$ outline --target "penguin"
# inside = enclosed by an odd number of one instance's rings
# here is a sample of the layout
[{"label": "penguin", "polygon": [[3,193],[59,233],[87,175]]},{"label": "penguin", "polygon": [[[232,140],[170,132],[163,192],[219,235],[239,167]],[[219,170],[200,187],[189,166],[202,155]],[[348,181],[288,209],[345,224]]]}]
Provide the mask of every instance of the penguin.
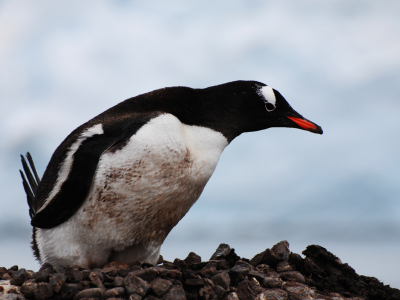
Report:
[{"label": "penguin", "polygon": [[243,133],[278,127],[296,128],[319,134],[323,133],[321,127],[305,118],[294,110],[279,92],[263,83],[255,81],[236,81],[201,89],[196,89],[182,86],[163,88],[128,99],[105,111],[72,131],[54,152],[41,180],[37,174],[32,158],[28,152],[27,158],[31,169],[22,155],[22,162],[26,176],[20,170],[27,198],[32,227],[32,246],[34,254],[40,263],[63,264],[74,264],[86,268],[100,268],[110,262],[131,263],[137,261],[153,264],[157,264],[161,246],[168,234],[185,215],[199,197],[217,165],[220,155],[233,139]]}]

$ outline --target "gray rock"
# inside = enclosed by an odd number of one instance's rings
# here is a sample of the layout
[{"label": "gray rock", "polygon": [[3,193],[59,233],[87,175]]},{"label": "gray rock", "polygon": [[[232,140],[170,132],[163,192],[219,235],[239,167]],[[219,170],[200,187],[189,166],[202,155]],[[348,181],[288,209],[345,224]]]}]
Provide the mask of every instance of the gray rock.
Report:
[{"label": "gray rock", "polygon": [[83,274],[80,267],[76,265],[72,265],[67,267],[65,273],[69,282],[74,283],[75,283],[79,282],[83,280]]},{"label": "gray rock", "polygon": [[80,285],[76,283],[67,283],[63,285],[60,292],[61,294],[61,298],[64,299],[71,299],[78,293],[80,289]]},{"label": "gray rock", "polygon": [[237,290],[236,292],[240,300],[254,300],[255,298],[255,294],[251,288],[251,287],[248,280],[244,280],[237,285]]},{"label": "gray rock", "polygon": [[276,268],[277,272],[281,272],[292,271],[293,269],[289,263],[285,261],[283,261],[278,263],[277,262]]},{"label": "gray rock", "polygon": [[283,283],[282,279],[278,277],[266,277],[262,285],[263,286],[267,288],[281,288]]},{"label": "gray rock", "polygon": [[94,284],[99,288],[101,288],[104,292],[105,290],[105,288],[100,277],[98,272],[91,272],[89,276],[89,278],[93,284]]},{"label": "gray rock", "polygon": [[99,288],[90,288],[92,289],[88,289],[81,291],[79,291],[73,298],[73,300],[77,300],[85,298],[92,298],[103,299],[103,291]]},{"label": "gray rock", "polygon": [[187,300],[185,292],[182,286],[176,285],[175,285],[170,288],[170,290],[161,298],[164,300]]},{"label": "gray rock", "polygon": [[292,281],[288,281],[290,282],[285,282],[282,287],[282,289],[286,291],[288,293],[289,299],[293,299],[295,300],[300,299],[302,300],[313,299],[314,291],[314,290],[310,288],[306,285],[298,282]]},{"label": "gray rock", "polygon": [[226,298],[226,300],[239,300],[239,298],[236,292],[231,292],[233,293],[228,294]]},{"label": "gray rock", "polygon": [[137,294],[143,297],[145,296],[149,288],[149,284],[144,280],[134,275],[134,273],[129,273],[124,279],[124,284],[128,294],[130,295],[133,294]]},{"label": "gray rock", "polygon": [[142,297],[136,294],[133,294],[129,296],[129,300],[142,300]]},{"label": "gray rock", "polygon": [[49,279],[49,283],[51,287],[55,293],[60,293],[62,286],[66,283],[67,277],[65,274],[59,273],[54,273],[56,274],[51,274]]},{"label": "gray rock", "polygon": [[190,252],[189,254],[184,260],[188,266],[190,266],[194,264],[202,262],[201,261],[201,257],[195,253],[194,252]]},{"label": "gray rock", "polygon": [[230,246],[226,244],[220,244],[219,246],[211,257],[210,260],[218,260],[220,258],[225,256],[229,254],[231,250]]},{"label": "gray rock", "polygon": [[225,289],[225,290],[229,288],[230,282],[230,278],[228,272],[222,272],[218,274],[213,276],[211,279],[214,284],[214,285],[218,285]]},{"label": "gray rock", "polygon": [[171,288],[172,284],[170,281],[163,279],[159,278],[155,278],[151,283],[151,289],[156,295],[160,297],[167,293],[170,288]]},{"label": "gray rock", "polygon": [[218,285],[214,285],[213,289],[218,299],[222,299],[222,298],[226,291],[227,290],[222,287],[223,286]]},{"label": "gray rock", "polygon": [[188,279],[185,281],[185,285],[186,285],[190,288],[198,288],[204,286],[205,282],[203,278],[196,278],[192,279]]},{"label": "gray rock", "polygon": [[21,289],[21,293],[25,295],[28,298],[34,298],[35,294],[36,289],[37,291],[38,285],[35,279],[32,279],[25,281],[22,285]]},{"label": "gray rock", "polygon": [[22,286],[22,284],[26,281],[27,277],[27,274],[26,269],[22,268],[17,271],[13,272],[12,278],[10,282],[11,285]]},{"label": "gray rock", "polygon": [[232,284],[235,284],[243,280],[247,277],[247,274],[252,270],[245,264],[236,264],[234,267],[229,270],[229,274]]},{"label": "gray rock", "polygon": [[159,272],[156,268],[152,267],[142,270],[139,270],[132,273],[136,274],[134,275],[148,282],[150,282],[152,281],[158,276]]},{"label": "gray rock", "polygon": [[125,278],[121,277],[118,276],[114,278],[114,282],[113,283],[115,287],[120,287],[124,286],[124,279]]},{"label": "gray rock", "polygon": [[40,282],[39,284],[38,282],[38,287],[36,288],[34,293],[35,299],[41,300],[53,298],[54,293],[49,283],[44,282]]},{"label": "gray rock", "polygon": [[287,300],[288,298],[288,293],[280,289],[267,289],[269,290],[264,290],[264,291],[257,295],[256,300]]},{"label": "gray rock", "polygon": [[302,283],[304,283],[306,282],[304,276],[300,273],[296,271],[286,271],[288,272],[283,272],[279,274],[279,277],[284,280],[287,281],[294,281]]},{"label": "gray rock", "polygon": [[110,289],[104,292],[103,296],[105,300],[106,299],[111,298],[115,298],[123,296],[126,294],[126,291],[124,287],[115,287],[117,288]]}]

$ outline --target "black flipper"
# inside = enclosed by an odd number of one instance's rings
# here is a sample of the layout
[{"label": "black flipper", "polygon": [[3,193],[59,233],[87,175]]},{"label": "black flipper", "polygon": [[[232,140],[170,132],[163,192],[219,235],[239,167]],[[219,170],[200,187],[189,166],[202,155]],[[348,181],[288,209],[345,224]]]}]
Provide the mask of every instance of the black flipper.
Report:
[{"label": "black flipper", "polygon": [[[37,174],[35,166],[33,162],[33,160],[29,152],[26,155],[28,159],[30,167],[30,169],[24,157],[21,154],[21,160],[26,176],[25,178],[23,171],[22,173],[21,169],[20,172],[23,182],[24,189],[26,193],[27,197],[27,201],[29,208],[29,214],[32,220],[36,212],[33,205],[35,198],[37,190],[38,184],[40,183],[40,179],[38,175]],[[34,175],[33,177],[32,173],[33,171]],[[27,176],[28,180],[26,178]]]},{"label": "black flipper", "polygon": [[[70,170],[66,179],[62,184],[56,195],[47,203],[43,201],[41,207],[37,207],[37,210],[31,221],[32,226],[39,228],[52,228],[61,224],[66,221],[78,210],[85,200],[90,189],[101,155],[110,148],[117,147],[121,143],[123,144],[145,124],[154,116],[149,114],[136,119],[127,124],[113,124],[110,127],[103,123],[104,134],[96,134],[83,141],[73,155],[73,161]],[[49,173],[46,170],[38,190],[38,197],[41,201],[47,198],[49,193],[41,194],[41,187],[50,186],[54,187],[59,174]],[[64,159],[66,150],[71,146],[72,142],[60,146],[60,151],[64,151]],[[55,164],[53,160],[59,149],[57,149],[48,167]],[[62,164],[64,160],[62,158],[57,164]],[[79,134],[83,131],[78,131]]]}]

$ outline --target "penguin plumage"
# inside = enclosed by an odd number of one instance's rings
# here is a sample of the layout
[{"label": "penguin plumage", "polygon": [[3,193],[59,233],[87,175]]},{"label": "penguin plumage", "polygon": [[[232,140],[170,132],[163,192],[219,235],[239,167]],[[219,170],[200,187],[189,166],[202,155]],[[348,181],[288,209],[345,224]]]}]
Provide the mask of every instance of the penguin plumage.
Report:
[{"label": "penguin plumage", "polygon": [[100,267],[111,261],[130,262],[138,261],[157,263],[161,245],[168,234],[196,201],[213,172],[224,148],[236,137],[242,133],[276,127],[291,127],[322,134],[322,129],[293,110],[279,92],[262,83],[254,81],[237,81],[202,89],[194,89],[186,87],[175,87],[160,89],[128,99],[107,110],[74,130],[60,145],[54,153],[41,180],[37,175],[32,158],[27,156],[32,172],[22,159],[26,178],[22,174],[33,228],[33,243],[34,253],[40,262],[76,264],[89,268]]}]

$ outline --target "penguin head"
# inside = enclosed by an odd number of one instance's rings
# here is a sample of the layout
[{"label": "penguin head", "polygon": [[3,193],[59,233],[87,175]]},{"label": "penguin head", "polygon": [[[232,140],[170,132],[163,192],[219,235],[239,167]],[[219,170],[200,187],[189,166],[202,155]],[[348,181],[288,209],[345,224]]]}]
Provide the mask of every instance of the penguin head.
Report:
[{"label": "penguin head", "polygon": [[283,96],[276,90],[260,82],[250,81],[243,81],[243,88],[245,92],[239,93],[243,122],[241,122],[244,132],[261,130],[273,127],[286,127],[295,128],[308,131],[319,134],[323,133],[322,128],[318,125],[305,118],[293,109]]}]

